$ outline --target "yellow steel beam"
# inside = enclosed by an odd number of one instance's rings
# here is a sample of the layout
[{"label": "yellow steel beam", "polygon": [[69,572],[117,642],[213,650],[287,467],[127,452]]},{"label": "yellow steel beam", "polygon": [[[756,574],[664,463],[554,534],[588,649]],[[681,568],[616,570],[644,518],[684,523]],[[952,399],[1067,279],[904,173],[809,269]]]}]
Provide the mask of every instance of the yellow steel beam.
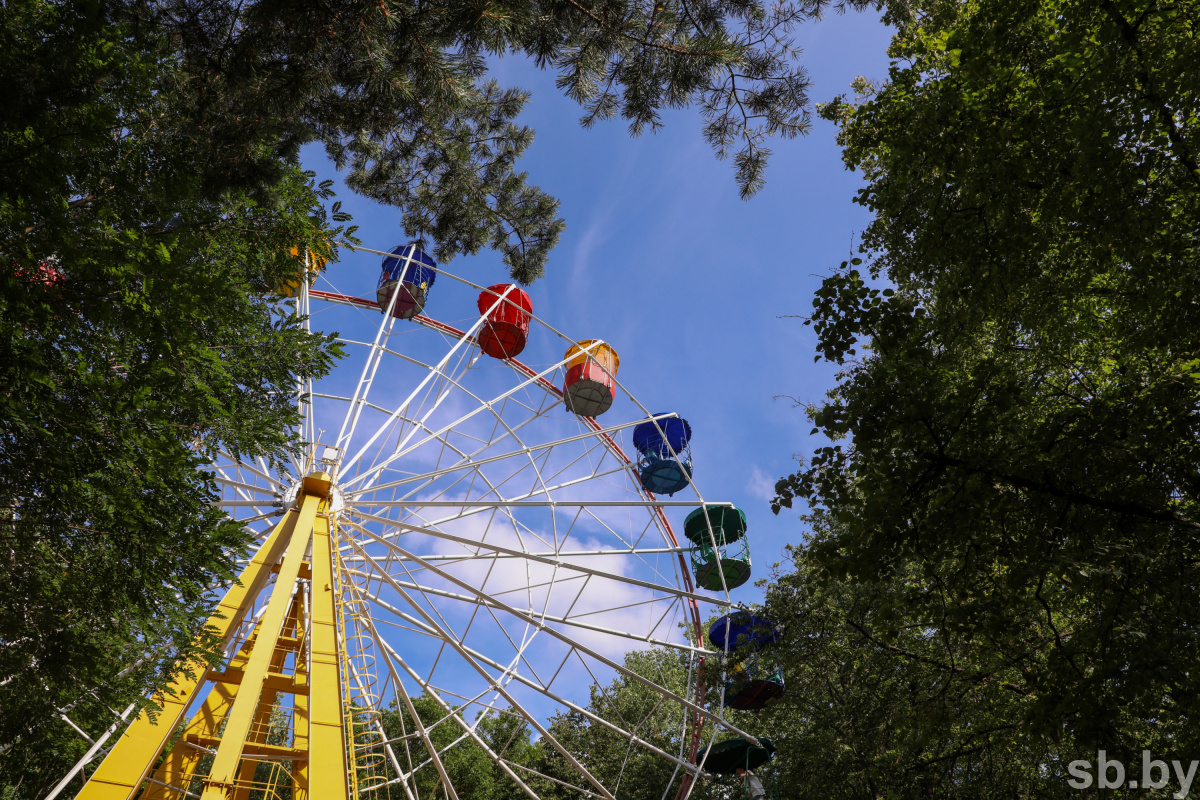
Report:
[{"label": "yellow steel beam", "polygon": [[339,677],[339,652],[335,598],[336,588],[333,573],[333,543],[328,516],[318,516],[313,533],[311,612],[311,664],[309,704],[309,757],[307,778],[309,795],[315,800],[348,800],[348,763],[343,722],[341,683]]},{"label": "yellow steel beam", "polygon": [[[310,643],[304,633],[310,621],[310,593],[303,593],[299,599],[302,601],[297,626],[296,637],[305,645],[296,651],[295,670],[295,686],[304,686],[304,692],[298,692],[294,698],[293,723],[293,747],[304,755],[292,760],[292,800],[308,800],[308,777],[309,721],[309,704],[308,693],[310,688],[308,662],[310,651]],[[308,573],[311,577],[311,563]]]},{"label": "yellow steel beam", "polygon": [[[272,671],[267,673],[262,688],[267,691],[280,692],[292,694],[307,694],[309,689],[306,684],[297,682],[294,676]],[[239,669],[229,669],[221,673],[210,673],[207,679],[228,685],[239,685],[243,683],[244,673]]]},{"label": "yellow steel beam", "polygon": [[254,648],[245,666],[242,685],[226,718],[221,742],[204,784],[201,800],[227,800],[231,798],[238,771],[238,764],[258,707],[263,684],[269,671],[283,624],[292,605],[297,577],[313,532],[313,523],[322,498],[315,495],[303,494],[299,514],[286,554],[265,612],[259,626]]},{"label": "yellow steel beam", "polygon": [[[277,766],[277,762],[255,760],[247,750],[251,745],[288,746],[280,742],[270,742],[272,735],[279,733],[273,726],[281,692],[288,692],[294,683],[291,677],[283,674],[288,658],[292,651],[300,602],[300,592],[293,592],[290,609],[277,640],[267,673],[261,688],[261,694],[251,733],[243,747],[243,757],[239,771],[234,800],[250,800],[252,792],[256,787],[260,766],[267,765],[272,772]],[[244,670],[236,670],[239,684],[244,676]],[[285,688],[281,690],[273,688],[273,684],[282,684]],[[297,574],[303,574],[303,563]],[[270,697],[274,702],[267,702]]]},{"label": "yellow steel beam", "polygon": [[[260,762],[250,758],[242,757],[237,770],[236,787],[229,795],[235,800],[249,800],[250,791]],[[264,724],[269,724],[273,708],[273,703],[268,703],[268,698],[274,698],[272,694],[264,690],[256,711],[253,725],[253,729],[260,729]],[[239,756],[250,755],[245,751],[255,742],[247,741],[239,749]]]},{"label": "yellow steel beam", "polygon": [[[162,694],[160,701],[162,708],[153,722],[145,711],[129,726],[75,800],[129,800],[150,769],[194,698],[197,686],[204,680],[209,665],[198,659],[189,663],[186,670]],[[239,577],[239,581],[228,591],[207,623],[224,642],[238,626],[292,537],[300,514],[294,510],[280,522]]]},{"label": "yellow steel beam", "polygon": [[[284,759],[289,758],[306,758],[308,754],[294,747],[251,742],[245,744],[242,751],[244,756],[258,756]],[[204,747],[211,748],[219,746],[221,739],[217,737],[194,736],[189,735],[185,741]]]},{"label": "yellow steel beam", "polygon": [[[301,567],[298,577],[305,580],[309,580],[312,578],[310,565],[304,563]],[[277,572],[280,566],[276,564],[275,571]]]}]

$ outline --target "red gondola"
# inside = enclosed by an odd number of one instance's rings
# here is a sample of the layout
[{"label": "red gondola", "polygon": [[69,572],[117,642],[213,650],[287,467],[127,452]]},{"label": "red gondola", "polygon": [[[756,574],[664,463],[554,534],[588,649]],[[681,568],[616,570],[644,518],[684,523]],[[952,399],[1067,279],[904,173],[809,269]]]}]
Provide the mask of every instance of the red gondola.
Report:
[{"label": "red gondola", "polygon": [[526,293],[514,284],[498,284],[489,287],[480,293],[477,304],[481,314],[486,314],[487,318],[477,337],[480,348],[489,356],[499,359],[511,359],[521,353],[526,345],[532,314],[532,301]]}]

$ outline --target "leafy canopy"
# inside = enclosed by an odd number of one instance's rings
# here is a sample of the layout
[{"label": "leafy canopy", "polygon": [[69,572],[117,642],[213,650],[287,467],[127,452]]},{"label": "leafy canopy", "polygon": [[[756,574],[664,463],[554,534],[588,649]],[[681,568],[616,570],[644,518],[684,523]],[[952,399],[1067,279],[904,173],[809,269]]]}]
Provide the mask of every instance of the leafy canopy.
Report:
[{"label": "leafy canopy", "polygon": [[[1196,706],[1197,561],[1200,376],[1197,227],[1200,216],[1199,8],[1194,2],[931,1],[893,10],[895,63],[885,84],[858,83],[859,103],[839,99],[822,110],[840,125],[846,163],[866,178],[857,200],[875,214],[862,239],[862,255],[825,280],[813,304],[820,356],[845,367],[828,401],[809,408],[816,429],[832,441],[777,486],[776,511],[803,500],[826,523],[802,557],[820,580],[878,588],[869,635],[911,669],[905,638],[917,630],[944,646],[940,682],[974,674],[1005,687],[1004,701],[973,700],[977,713],[1051,743],[1051,756],[1067,761],[1102,749],[1133,764],[1147,746],[1162,757],[1196,751],[1195,733],[1186,723]],[[910,735],[969,745],[973,736],[949,715]]]},{"label": "leafy canopy", "polygon": [[0,533],[7,597],[0,615],[0,675],[6,699],[0,706],[0,745],[33,738],[60,708],[77,707],[81,719],[105,718],[104,707],[123,705],[174,668],[166,653],[186,653],[205,644],[194,638],[209,609],[204,597],[215,580],[227,578],[245,535],[210,508],[212,477],[201,470],[217,447],[278,457],[289,449],[295,410],[287,395],[298,379],[327,371],[335,351],[323,337],[308,336],[265,290],[300,269],[287,248],[306,244],[331,256],[327,240],[341,231],[326,222],[320,204],[329,194],[292,167],[266,192],[229,191],[213,196],[204,189],[197,148],[173,132],[168,83],[177,76],[158,60],[154,45],[105,20],[94,8],[28,3],[9,7],[0,37],[0,70],[4,75],[0,140],[5,161],[0,217],[0,371],[4,384],[0,417]]},{"label": "leafy canopy", "polygon": [[[520,54],[557,73],[560,88],[584,107],[583,125],[619,116],[629,121],[631,134],[659,128],[662,109],[697,105],[704,119],[704,134],[721,158],[733,155],[742,194],[747,198],[763,185],[769,135],[791,138],[808,130],[807,80],[790,37],[793,26],[821,14],[829,0],[792,0],[767,5],[757,0],[512,0],[432,4],[395,0],[353,3],[280,1],[120,0],[105,7],[143,31],[165,37],[184,85],[171,107],[188,120],[190,135],[208,143],[203,171],[213,188],[272,180],[283,164],[294,163],[301,145],[319,140],[357,192],[402,209],[401,225],[411,235],[432,239],[440,260],[489,247],[500,251],[518,282],[537,278],[563,227],[555,200],[530,184],[515,163],[532,140],[533,131],[514,122],[529,96],[524,90],[500,87],[488,77],[488,57]],[[867,0],[837,0],[837,6],[865,7]]]}]

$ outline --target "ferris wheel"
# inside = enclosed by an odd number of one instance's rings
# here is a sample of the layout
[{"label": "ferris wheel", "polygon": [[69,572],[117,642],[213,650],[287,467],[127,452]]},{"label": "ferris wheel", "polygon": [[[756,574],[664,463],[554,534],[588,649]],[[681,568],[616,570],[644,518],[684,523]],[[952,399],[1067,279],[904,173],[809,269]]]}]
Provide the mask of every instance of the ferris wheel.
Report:
[{"label": "ferris wheel", "polygon": [[[528,295],[515,285],[480,286],[443,270],[414,244],[387,251],[353,247],[354,286],[340,286],[308,255],[310,280],[280,287],[310,328],[337,334],[346,355],[330,377],[295,389],[307,451],[282,467],[253,456],[225,453],[212,467],[222,494],[215,502],[250,531],[256,549],[214,619],[225,642],[226,665],[175,687],[161,714],[172,726],[135,721],[109,750],[79,798],[99,798],[271,800],[462,797],[471,793],[451,763],[463,747],[481,754],[519,796],[619,798],[647,791],[625,768],[637,758],[654,760],[663,799],[689,797],[717,731],[757,741],[722,717],[722,702],[710,703],[702,664],[716,654],[702,624],[735,606],[730,593],[751,576],[745,515],[730,503],[703,497],[693,478],[690,425],[677,413],[655,411],[631,395],[620,379],[618,352],[604,340],[568,338],[536,314]],[[604,764],[561,733],[568,718],[619,743],[623,755]],[[531,762],[493,734],[523,728],[545,755]],[[639,703],[618,703],[610,694],[620,685],[635,687]],[[361,279],[368,265],[381,274],[374,288]]]}]

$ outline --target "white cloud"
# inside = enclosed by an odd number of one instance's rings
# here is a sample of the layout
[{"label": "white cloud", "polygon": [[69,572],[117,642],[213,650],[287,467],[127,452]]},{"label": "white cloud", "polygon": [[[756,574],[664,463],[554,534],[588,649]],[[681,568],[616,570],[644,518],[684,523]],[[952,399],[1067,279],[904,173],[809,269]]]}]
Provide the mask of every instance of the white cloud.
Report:
[{"label": "white cloud", "polygon": [[746,491],[754,497],[764,500],[769,501],[775,497],[775,480],[768,475],[756,465],[754,465],[746,484]]}]

